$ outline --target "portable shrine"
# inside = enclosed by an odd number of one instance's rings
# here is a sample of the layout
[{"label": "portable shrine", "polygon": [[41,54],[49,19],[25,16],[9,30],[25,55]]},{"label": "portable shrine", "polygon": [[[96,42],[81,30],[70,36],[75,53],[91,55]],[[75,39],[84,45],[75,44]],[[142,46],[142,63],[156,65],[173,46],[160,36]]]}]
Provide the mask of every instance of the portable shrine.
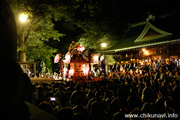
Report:
[{"label": "portable shrine", "polygon": [[89,61],[84,59],[81,54],[73,54],[71,59],[70,64],[69,77],[75,80],[86,80],[88,79],[89,69]]}]

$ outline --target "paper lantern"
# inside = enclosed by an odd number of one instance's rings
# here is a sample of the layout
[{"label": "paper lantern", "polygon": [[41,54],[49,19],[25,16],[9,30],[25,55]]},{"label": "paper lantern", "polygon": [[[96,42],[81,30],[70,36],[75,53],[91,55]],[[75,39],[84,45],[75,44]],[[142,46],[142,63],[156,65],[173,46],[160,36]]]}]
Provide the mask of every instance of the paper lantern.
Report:
[{"label": "paper lantern", "polygon": [[65,56],[65,61],[63,62],[69,63],[71,59],[71,54],[68,52]]},{"label": "paper lantern", "polygon": [[58,63],[59,61],[59,54],[57,54],[54,59],[54,63]]},{"label": "paper lantern", "polygon": [[96,53],[93,57],[93,61],[94,63],[98,63],[99,59],[99,57]]},{"label": "paper lantern", "polygon": [[69,75],[73,76],[74,74],[74,69],[70,69],[69,71]]}]

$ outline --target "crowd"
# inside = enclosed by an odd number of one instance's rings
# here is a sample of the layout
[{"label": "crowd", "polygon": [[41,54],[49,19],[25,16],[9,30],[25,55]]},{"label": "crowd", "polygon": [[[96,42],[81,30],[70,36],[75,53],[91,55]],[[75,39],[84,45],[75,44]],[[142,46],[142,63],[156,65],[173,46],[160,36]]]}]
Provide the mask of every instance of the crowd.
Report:
[{"label": "crowd", "polygon": [[[180,69],[172,63],[168,66],[163,63],[156,69],[150,65],[146,65],[140,69],[127,69],[120,71],[115,71],[110,74],[104,79],[100,81],[82,82],[65,82],[59,83],[55,82],[51,83],[42,83],[32,82],[32,98],[27,100],[45,111],[55,116],[61,120],[114,120],[131,119],[129,118],[125,118],[125,114],[140,114],[144,113],[157,114],[174,114],[179,115],[180,111],[179,109],[180,107],[179,101],[180,95],[180,80],[179,82]],[[166,119],[164,118],[156,118],[157,119]]]}]

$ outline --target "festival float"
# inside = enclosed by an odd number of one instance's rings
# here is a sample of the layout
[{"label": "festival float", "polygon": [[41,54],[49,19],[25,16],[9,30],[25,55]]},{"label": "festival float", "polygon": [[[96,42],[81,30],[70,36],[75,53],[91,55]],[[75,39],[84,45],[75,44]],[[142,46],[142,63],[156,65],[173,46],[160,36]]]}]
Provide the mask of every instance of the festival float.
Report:
[{"label": "festival float", "polygon": [[83,53],[83,52],[85,49],[82,45],[78,44],[79,45],[75,45],[75,42],[72,42],[69,48],[69,50],[66,54],[65,56],[65,60],[63,60],[64,64],[63,77],[68,77],[66,78],[72,79],[76,81],[80,80],[84,80],[82,81],[88,80],[89,71],[90,67],[89,60]]}]

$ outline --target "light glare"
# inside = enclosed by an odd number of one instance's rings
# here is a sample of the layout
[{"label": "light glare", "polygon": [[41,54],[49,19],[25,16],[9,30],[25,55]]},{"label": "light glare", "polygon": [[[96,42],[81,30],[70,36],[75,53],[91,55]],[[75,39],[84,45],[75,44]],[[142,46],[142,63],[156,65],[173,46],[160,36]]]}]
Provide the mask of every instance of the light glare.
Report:
[{"label": "light glare", "polygon": [[107,46],[107,43],[102,43],[101,45],[103,48]]},{"label": "light glare", "polygon": [[21,16],[19,18],[21,23],[22,22],[23,23],[27,21],[28,15],[23,13],[19,15]]}]

